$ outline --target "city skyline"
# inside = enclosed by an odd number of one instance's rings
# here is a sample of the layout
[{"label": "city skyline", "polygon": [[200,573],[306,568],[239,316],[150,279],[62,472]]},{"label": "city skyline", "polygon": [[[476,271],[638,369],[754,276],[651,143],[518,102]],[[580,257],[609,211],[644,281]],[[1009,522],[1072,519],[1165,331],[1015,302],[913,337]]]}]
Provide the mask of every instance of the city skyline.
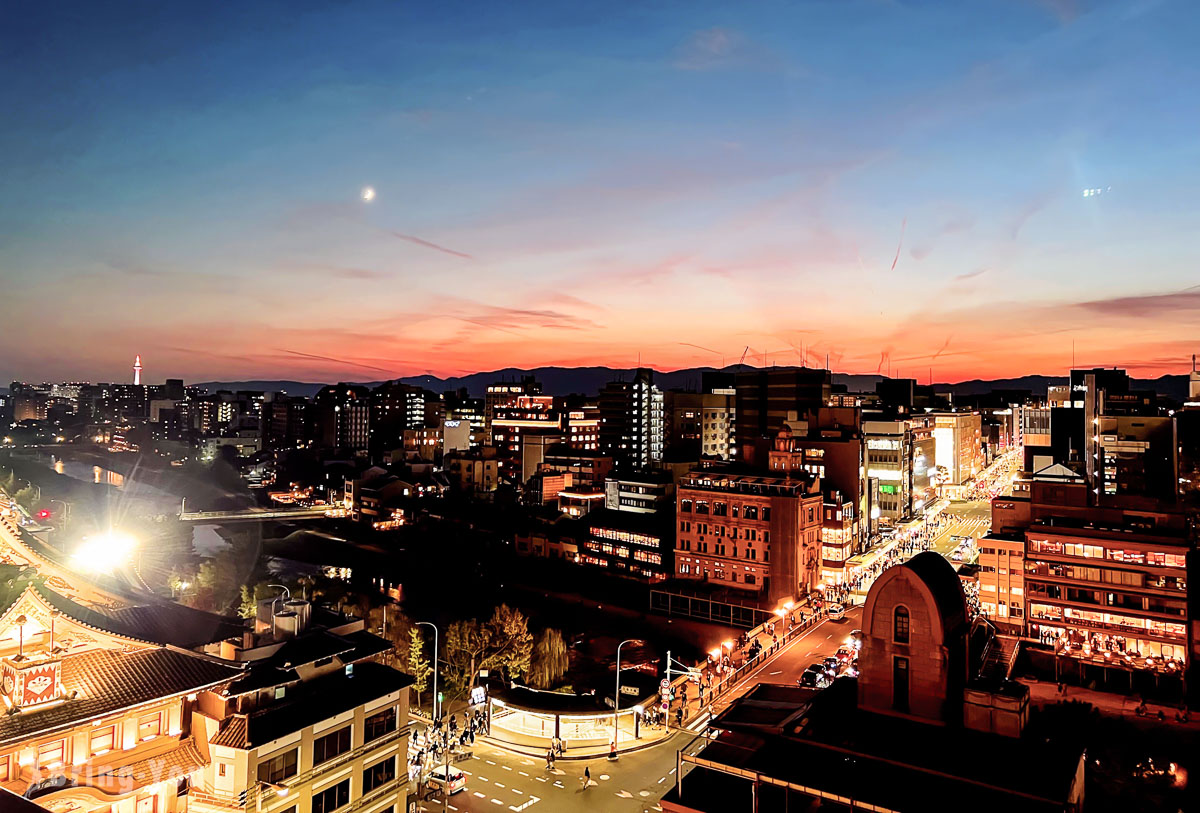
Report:
[{"label": "city skyline", "polygon": [[147,357],[147,378],[376,380],[429,373],[444,377],[509,366],[717,367],[738,362],[825,365],[844,373],[885,373],[944,382],[1034,374],[1061,375],[1072,366],[1120,366],[1143,378],[1186,371],[1200,341],[1194,243],[1197,110],[1184,97],[1200,72],[1190,52],[1200,15],[1183,3],[1011,2],[962,9],[878,3],[578,9],[528,3],[515,10],[444,5],[417,13],[387,5],[194,11],[184,6],[15,13],[2,65],[13,79],[0,96],[17,115],[0,139],[14,170],[0,175],[0,279],[4,284],[0,380],[128,380],[134,353]]}]

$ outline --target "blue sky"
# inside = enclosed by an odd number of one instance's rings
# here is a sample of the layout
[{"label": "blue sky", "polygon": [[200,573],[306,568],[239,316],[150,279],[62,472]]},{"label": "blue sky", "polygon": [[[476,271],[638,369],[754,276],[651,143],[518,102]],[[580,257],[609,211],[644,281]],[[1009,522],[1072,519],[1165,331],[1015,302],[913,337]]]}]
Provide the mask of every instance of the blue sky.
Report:
[{"label": "blue sky", "polygon": [[1125,365],[1142,375],[1179,371],[1200,342],[1200,289],[1196,263],[1200,6],[1182,2],[829,2],[777,3],[499,3],[9,4],[2,32],[0,204],[0,379],[126,378],[133,353],[143,354],[149,378],[290,377],[310,380],[471,371],[514,365],[648,362],[663,368],[734,361],[745,347],[766,364],[831,359],[835,370],[959,378],[1062,371],[1075,343],[1078,363]]}]

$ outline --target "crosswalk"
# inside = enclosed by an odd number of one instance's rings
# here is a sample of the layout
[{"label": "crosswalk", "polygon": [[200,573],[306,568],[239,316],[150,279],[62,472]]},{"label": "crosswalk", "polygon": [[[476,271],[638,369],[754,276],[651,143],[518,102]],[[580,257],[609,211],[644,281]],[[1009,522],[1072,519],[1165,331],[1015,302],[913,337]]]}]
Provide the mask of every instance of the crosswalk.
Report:
[{"label": "crosswalk", "polygon": [[950,526],[950,531],[953,535],[962,536],[981,536],[985,534],[990,530],[991,522],[989,517],[982,517],[978,518],[972,518],[960,521]]}]

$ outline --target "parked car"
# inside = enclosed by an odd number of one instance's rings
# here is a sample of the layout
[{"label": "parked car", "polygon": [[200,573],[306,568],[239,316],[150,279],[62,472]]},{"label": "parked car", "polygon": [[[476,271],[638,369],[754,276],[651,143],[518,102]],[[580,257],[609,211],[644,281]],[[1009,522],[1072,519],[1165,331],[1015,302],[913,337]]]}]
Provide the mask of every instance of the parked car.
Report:
[{"label": "parked car", "polygon": [[798,682],[801,687],[823,688],[828,686],[831,681],[829,674],[825,671],[822,664],[814,664],[807,668],[802,674]]},{"label": "parked car", "polygon": [[822,660],[826,670],[832,674],[836,674],[840,665],[840,659],[834,656],[828,656]]},{"label": "parked car", "polygon": [[834,621],[843,620],[845,617],[845,608],[839,604],[833,604],[828,607],[827,614],[828,618]]}]

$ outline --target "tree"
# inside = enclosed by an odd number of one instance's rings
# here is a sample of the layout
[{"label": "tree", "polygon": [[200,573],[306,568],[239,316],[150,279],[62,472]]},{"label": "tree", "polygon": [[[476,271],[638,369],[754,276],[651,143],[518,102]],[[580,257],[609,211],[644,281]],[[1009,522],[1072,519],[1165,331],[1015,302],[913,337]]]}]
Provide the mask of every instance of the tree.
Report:
[{"label": "tree", "polygon": [[569,666],[569,653],[560,631],[553,628],[547,628],[540,635],[534,648],[529,676],[532,685],[541,689],[550,689],[563,677]]},{"label": "tree", "polygon": [[424,642],[420,631],[415,627],[409,627],[409,643],[407,669],[414,679],[412,687],[416,695],[416,705],[420,707],[420,695],[427,688],[428,678],[432,671],[430,663],[424,656],[423,650]]},{"label": "tree", "polygon": [[480,668],[498,668],[503,669],[507,677],[512,679],[525,675],[529,671],[533,647],[533,635],[529,632],[527,618],[519,611],[502,603],[494,611],[492,616],[484,626],[484,635],[486,646],[486,657]]},{"label": "tree", "polygon": [[447,628],[445,649],[446,685],[456,696],[461,696],[471,687],[479,671],[483,669],[499,670],[509,679],[516,679],[529,671],[534,639],[528,628],[528,621],[521,612],[503,604],[495,609],[489,620],[481,624],[475,619],[454,622]]}]

